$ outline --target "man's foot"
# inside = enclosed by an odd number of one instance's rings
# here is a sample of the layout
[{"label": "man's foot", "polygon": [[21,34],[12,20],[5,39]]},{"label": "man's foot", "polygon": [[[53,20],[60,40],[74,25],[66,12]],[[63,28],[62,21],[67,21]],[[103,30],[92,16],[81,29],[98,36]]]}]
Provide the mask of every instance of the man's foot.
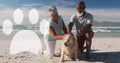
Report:
[{"label": "man's foot", "polygon": [[86,52],[86,59],[90,59],[90,53],[88,52]]},{"label": "man's foot", "polygon": [[87,47],[82,47],[84,48],[80,49],[80,53],[84,53],[83,52],[86,48]]},{"label": "man's foot", "polygon": [[83,49],[80,49],[80,53],[83,53]]}]

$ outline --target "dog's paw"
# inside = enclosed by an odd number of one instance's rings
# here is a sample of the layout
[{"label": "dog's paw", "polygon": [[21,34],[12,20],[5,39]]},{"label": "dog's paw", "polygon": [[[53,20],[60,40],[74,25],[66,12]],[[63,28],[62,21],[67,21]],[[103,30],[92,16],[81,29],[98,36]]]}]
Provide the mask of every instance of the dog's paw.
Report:
[{"label": "dog's paw", "polygon": [[76,61],[79,61],[79,59],[76,59]]},{"label": "dog's paw", "polygon": [[59,63],[64,62],[66,61],[61,59],[60,58]]},{"label": "dog's paw", "polygon": [[66,61],[73,61],[75,59],[69,58],[67,58]]},{"label": "dog's paw", "polygon": [[57,63],[65,63],[61,61],[60,61]]}]

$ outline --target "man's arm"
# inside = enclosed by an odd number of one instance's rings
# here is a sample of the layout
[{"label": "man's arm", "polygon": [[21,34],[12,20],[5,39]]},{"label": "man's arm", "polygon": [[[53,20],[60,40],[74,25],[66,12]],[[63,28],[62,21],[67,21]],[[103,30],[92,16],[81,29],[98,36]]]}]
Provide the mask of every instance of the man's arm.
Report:
[{"label": "man's arm", "polygon": [[84,27],[84,31],[88,31],[91,30],[92,24],[87,24],[85,28]]},{"label": "man's arm", "polygon": [[72,28],[74,24],[74,22],[70,22],[68,26],[67,31],[69,33],[71,33]]}]

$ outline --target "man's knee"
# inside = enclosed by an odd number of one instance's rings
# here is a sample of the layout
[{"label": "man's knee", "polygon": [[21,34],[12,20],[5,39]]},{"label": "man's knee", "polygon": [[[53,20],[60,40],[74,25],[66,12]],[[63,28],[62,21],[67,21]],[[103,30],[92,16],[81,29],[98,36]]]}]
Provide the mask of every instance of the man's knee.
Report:
[{"label": "man's knee", "polygon": [[94,32],[92,31],[90,32],[85,33],[85,37],[88,39],[93,38],[94,34]]},{"label": "man's knee", "polygon": [[94,36],[94,32],[92,30],[91,34],[91,38],[95,37]]},{"label": "man's knee", "polygon": [[91,37],[90,33],[85,33],[85,35],[86,39],[90,39]]}]

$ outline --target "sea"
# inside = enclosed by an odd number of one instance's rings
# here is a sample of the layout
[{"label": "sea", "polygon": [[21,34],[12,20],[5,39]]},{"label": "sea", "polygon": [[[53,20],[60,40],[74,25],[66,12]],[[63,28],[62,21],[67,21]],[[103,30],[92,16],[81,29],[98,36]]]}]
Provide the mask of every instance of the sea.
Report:
[{"label": "sea", "polygon": [[[120,27],[94,27],[94,26],[92,28],[95,34],[94,34],[94,37],[118,37],[119,38],[120,37]],[[33,25],[19,25],[19,26],[15,25],[13,26],[13,32],[17,31],[16,32],[19,32],[20,30],[31,30],[36,32],[36,34],[43,35],[40,33],[40,30],[39,30],[40,29],[39,26],[33,26]],[[2,31],[3,28],[2,28],[2,26],[0,26],[0,34],[4,32]],[[76,30],[75,30],[75,26],[72,31],[76,35]],[[2,34],[2,35],[4,35]],[[44,29],[43,29],[44,30]],[[0,36],[1,36],[1,35]]]}]

